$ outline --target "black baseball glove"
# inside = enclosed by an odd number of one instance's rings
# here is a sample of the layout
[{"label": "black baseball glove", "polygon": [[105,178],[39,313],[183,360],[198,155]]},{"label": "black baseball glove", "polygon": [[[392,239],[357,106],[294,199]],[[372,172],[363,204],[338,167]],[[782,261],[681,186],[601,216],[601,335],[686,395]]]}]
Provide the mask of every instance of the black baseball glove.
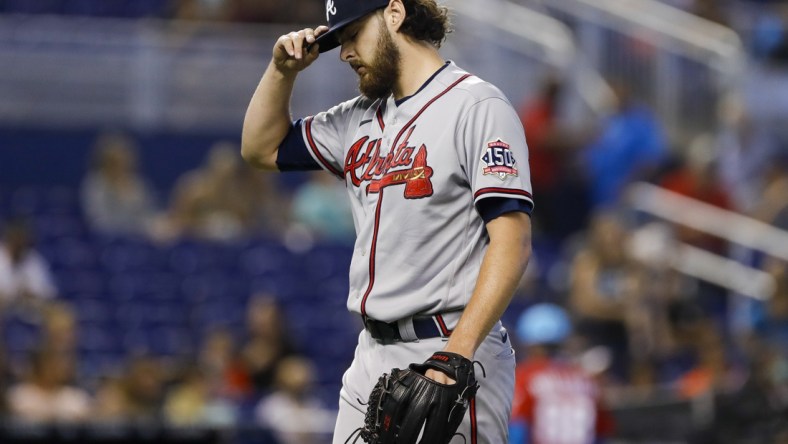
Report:
[{"label": "black baseball glove", "polygon": [[[391,373],[381,376],[371,393],[368,401],[364,427],[358,430],[354,443],[360,438],[368,444],[416,444],[419,434],[423,431],[419,444],[448,444],[460,425],[470,402],[474,397],[479,387],[475,378],[473,362],[457,354],[445,352],[437,352],[422,364],[411,364],[408,370],[392,369]],[[424,376],[429,368],[445,373],[457,383],[450,385],[438,383]]]}]

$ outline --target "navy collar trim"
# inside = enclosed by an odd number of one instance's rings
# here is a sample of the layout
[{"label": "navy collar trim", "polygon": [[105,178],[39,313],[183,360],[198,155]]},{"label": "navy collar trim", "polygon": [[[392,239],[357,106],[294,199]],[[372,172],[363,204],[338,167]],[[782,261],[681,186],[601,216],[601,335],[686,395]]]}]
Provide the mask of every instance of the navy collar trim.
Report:
[{"label": "navy collar trim", "polygon": [[424,83],[414,94],[395,100],[395,104],[399,107],[404,103],[411,98],[415,96],[425,89],[427,85],[431,83],[438,74],[442,72],[445,68],[449,66],[451,62],[447,61],[445,64],[429,77]]}]

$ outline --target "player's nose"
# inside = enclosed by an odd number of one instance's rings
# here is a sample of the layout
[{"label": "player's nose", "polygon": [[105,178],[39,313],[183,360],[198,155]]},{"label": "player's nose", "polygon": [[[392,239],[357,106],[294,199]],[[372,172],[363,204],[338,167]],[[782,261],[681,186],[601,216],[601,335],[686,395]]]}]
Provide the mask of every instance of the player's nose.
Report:
[{"label": "player's nose", "polygon": [[349,43],[344,43],[341,45],[340,54],[340,59],[344,62],[348,62],[354,57],[354,53]]}]

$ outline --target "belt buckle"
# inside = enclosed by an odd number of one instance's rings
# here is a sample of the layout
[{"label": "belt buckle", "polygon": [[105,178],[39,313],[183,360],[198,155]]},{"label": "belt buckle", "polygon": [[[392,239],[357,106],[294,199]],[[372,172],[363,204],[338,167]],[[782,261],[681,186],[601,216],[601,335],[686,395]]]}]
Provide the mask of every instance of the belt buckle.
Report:
[{"label": "belt buckle", "polygon": [[370,318],[365,317],[363,321],[365,328],[370,334],[373,338],[377,340],[381,336],[378,328],[375,321]]},{"label": "belt buckle", "polygon": [[384,345],[389,345],[398,342],[399,332],[394,330],[394,329],[391,325],[381,321],[377,321],[367,317],[364,321],[365,327],[369,332],[373,339]]}]

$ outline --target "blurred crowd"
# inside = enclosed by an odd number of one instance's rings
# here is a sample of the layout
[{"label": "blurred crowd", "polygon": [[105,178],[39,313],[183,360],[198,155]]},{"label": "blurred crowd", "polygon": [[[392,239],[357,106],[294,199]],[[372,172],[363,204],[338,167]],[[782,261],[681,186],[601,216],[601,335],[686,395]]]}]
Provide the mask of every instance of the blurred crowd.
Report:
[{"label": "blurred crowd", "polygon": [[261,174],[243,163],[238,145],[231,142],[218,142],[210,149],[201,167],[180,176],[168,199],[160,199],[139,169],[135,143],[129,136],[117,133],[109,133],[98,136],[90,169],[81,186],[81,199],[86,218],[92,229],[99,233],[147,237],[156,242],[165,243],[184,237],[216,241],[231,241],[264,233],[282,237],[289,231],[313,238],[326,239],[338,242],[349,242],[355,234],[343,183],[314,173],[291,193],[282,186],[275,175]]},{"label": "blurred crowd", "polygon": [[[710,419],[695,431],[696,443],[788,441],[788,261],[758,252],[694,228],[646,219],[631,208],[630,185],[641,181],[788,232],[788,139],[753,116],[739,97],[724,97],[713,111],[721,122],[675,147],[649,104],[640,100],[624,78],[608,78],[613,94],[608,113],[589,125],[572,124],[563,114],[568,87],[561,75],[546,75],[537,93],[518,104],[529,144],[531,175],[536,206],[533,216],[535,255],[512,305],[516,320],[521,311],[546,302],[558,309],[562,334],[544,338],[516,323],[514,336],[523,363],[518,373],[518,388],[550,359],[563,363],[558,374],[577,376],[601,411],[620,405],[664,399],[689,401],[717,398]],[[163,419],[174,424],[231,425],[247,420],[279,431],[283,443],[309,443],[312,431],[331,429],[334,412],[309,393],[315,381],[314,365],[292,341],[287,319],[271,295],[251,295],[242,336],[217,325],[201,338],[199,350],[186,362],[131,349],[118,371],[86,382],[77,375],[78,310],[59,298],[57,284],[25,218],[5,218],[0,261],[0,314],[34,323],[42,333],[25,362],[10,362],[0,348],[0,412],[28,421],[111,421]],[[315,241],[351,245],[355,231],[343,183],[322,172],[304,174],[295,186],[271,174],[260,174],[242,163],[236,142],[216,142],[197,169],[183,173],[171,190],[153,189],[138,158],[138,142],[129,134],[113,132],[97,136],[90,165],[79,189],[83,217],[94,233],[141,239],[163,247],[184,239],[223,244],[264,235],[281,239],[292,248],[307,250]],[[0,12],[42,12],[169,17],[191,20],[258,22],[323,22],[319,0],[281,1],[213,0],[177,0],[166,2],[84,2],[0,0]],[[676,252],[687,246],[762,273],[772,284],[762,300],[677,271],[669,257],[654,251]],[[769,61],[788,60],[788,9],[780,2],[761,2],[768,12],[752,24],[751,55]],[[665,0],[669,3],[719,23],[736,25],[719,0]],[[600,412],[599,434],[610,435],[616,425]],[[534,409],[521,402],[516,413],[531,421]],[[542,325],[532,319],[522,325]]]},{"label": "blurred crowd", "polygon": [[44,258],[36,251],[28,225],[21,219],[6,223],[0,255],[0,313],[4,322],[21,319],[38,330],[37,339],[23,360],[13,360],[0,347],[0,415],[27,423],[97,424],[162,423],[178,426],[223,427],[254,424],[276,431],[282,444],[315,443],[314,437],[331,429],[336,415],[314,392],[315,365],[295,344],[285,316],[275,297],[262,293],[248,297],[243,333],[238,335],[229,326],[217,325],[207,329],[194,356],[160,356],[144,350],[128,350],[128,355],[96,378],[86,378],[80,361],[81,343],[90,340],[80,329],[79,314],[69,303],[58,299],[53,277]]},{"label": "blurred crowd", "polygon": [[[537,209],[534,213],[535,239],[558,246],[561,258],[550,266],[546,284],[528,283],[523,297],[556,303],[568,312],[575,332],[569,352],[578,363],[589,350],[597,351],[591,370],[613,403],[667,395],[688,400],[723,394],[730,397],[727,411],[718,412],[716,421],[738,421],[735,426],[721,427],[717,424],[698,436],[698,442],[731,442],[743,436],[757,436],[754,442],[785,442],[788,428],[788,335],[788,260],[750,251],[725,239],[679,224],[647,222],[632,209],[628,185],[641,180],[682,196],[788,231],[788,141],[750,117],[744,103],[731,97],[719,102],[720,126],[693,138],[686,146],[671,147],[658,120],[644,103],[637,101],[624,81],[611,80],[615,98],[611,113],[591,129],[568,126],[561,117],[562,80],[554,77],[547,78],[539,96],[524,103],[521,116],[526,129]],[[765,272],[774,285],[761,301],[721,286],[719,281],[702,280],[676,271],[674,254],[685,246]],[[737,400],[756,399],[762,401],[754,411],[732,407]],[[647,235],[655,228],[663,234],[655,240]],[[654,246],[669,251],[667,256],[655,253]],[[534,266],[540,266],[538,249]]]},{"label": "blurred crowd", "polygon": [[[524,99],[520,109],[529,144],[533,185],[538,207],[533,216],[536,254],[513,305],[518,310],[546,300],[566,311],[574,333],[567,337],[560,359],[575,363],[599,386],[604,399],[612,405],[664,397],[691,400],[714,395],[766,397],[756,416],[785,415],[788,399],[788,266],[785,260],[756,254],[712,235],[680,225],[661,224],[659,243],[668,250],[687,245],[765,272],[774,280],[773,292],[760,302],[714,283],[681,274],[659,255],[637,254],[653,225],[632,212],[627,190],[631,184],[642,180],[699,201],[788,231],[788,144],[750,118],[742,102],[731,99],[720,102],[721,126],[682,147],[671,147],[660,123],[646,103],[639,102],[624,81],[612,80],[614,99],[610,113],[588,128],[567,124],[560,110],[567,89],[559,76],[548,75],[537,95]],[[243,338],[220,326],[209,329],[191,360],[165,358],[132,349],[117,373],[103,375],[97,380],[81,381],[75,373],[79,337],[75,309],[60,299],[45,256],[37,252],[30,226],[21,218],[5,222],[0,259],[0,298],[4,317],[18,317],[38,326],[42,333],[26,361],[0,364],[3,410],[13,417],[34,421],[161,419],[177,424],[229,425],[245,419],[276,429],[297,443],[301,433],[330,429],[334,413],[308,394],[314,379],[313,363],[299,354],[275,298],[260,294],[249,298]],[[165,200],[151,186],[137,160],[137,141],[125,133],[104,133],[96,137],[92,159],[79,191],[84,218],[94,233],[142,239],[164,246],[184,238],[222,244],[260,235],[343,244],[353,241],[353,228],[343,184],[320,172],[303,175],[303,182],[286,191],[275,175],[257,173],[242,164],[237,146],[231,142],[216,142],[197,169],[183,173]],[[523,338],[524,361],[534,352]],[[545,250],[556,254],[552,261],[544,257]],[[304,417],[315,419],[311,426],[302,422]],[[763,427],[761,421],[745,427]]]}]

